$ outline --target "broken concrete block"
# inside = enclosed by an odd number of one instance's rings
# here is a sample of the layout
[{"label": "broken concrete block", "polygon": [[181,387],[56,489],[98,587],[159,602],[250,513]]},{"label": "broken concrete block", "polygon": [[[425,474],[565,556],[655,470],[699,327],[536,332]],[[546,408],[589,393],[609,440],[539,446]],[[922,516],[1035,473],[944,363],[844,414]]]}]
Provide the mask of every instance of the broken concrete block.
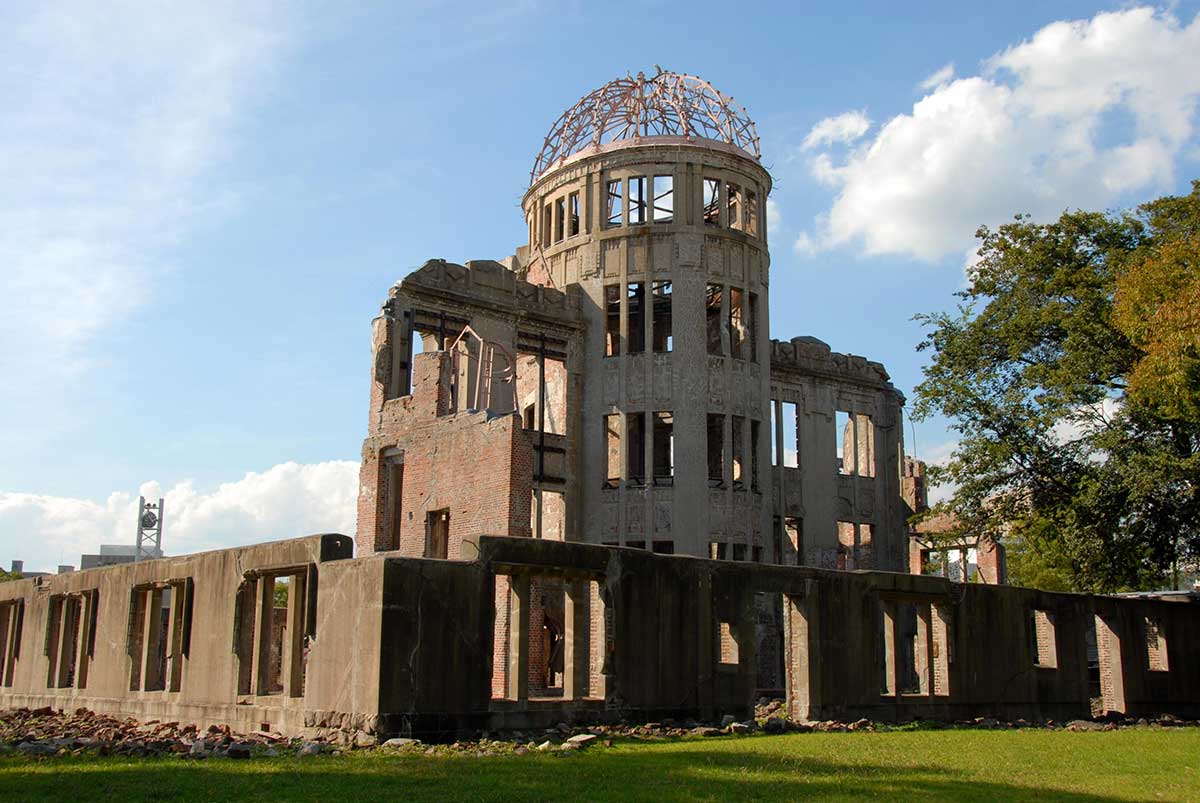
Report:
[{"label": "broken concrete block", "polygon": [[574,745],[578,747],[586,747],[595,742],[598,738],[596,735],[588,733],[583,733],[570,737],[565,743]]},{"label": "broken concrete block", "polygon": [[417,739],[396,737],[389,739],[380,746],[387,748],[399,748],[422,743]]}]

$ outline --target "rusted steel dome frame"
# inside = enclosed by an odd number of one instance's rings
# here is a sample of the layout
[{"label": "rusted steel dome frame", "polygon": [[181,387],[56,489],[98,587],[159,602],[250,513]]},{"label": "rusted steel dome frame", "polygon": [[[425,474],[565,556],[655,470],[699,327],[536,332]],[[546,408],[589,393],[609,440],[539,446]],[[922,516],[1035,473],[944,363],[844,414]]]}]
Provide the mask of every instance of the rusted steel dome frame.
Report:
[{"label": "rusted steel dome frame", "polygon": [[611,142],[656,137],[682,137],[687,140],[710,140],[738,147],[756,159],[761,157],[758,134],[744,107],[700,77],[663,71],[659,67],[657,74],[647,79],[643,73],[614,80],[583,97],[555,121],[534,164],[531,174],[531,186],[544,173],[576,154]]}]

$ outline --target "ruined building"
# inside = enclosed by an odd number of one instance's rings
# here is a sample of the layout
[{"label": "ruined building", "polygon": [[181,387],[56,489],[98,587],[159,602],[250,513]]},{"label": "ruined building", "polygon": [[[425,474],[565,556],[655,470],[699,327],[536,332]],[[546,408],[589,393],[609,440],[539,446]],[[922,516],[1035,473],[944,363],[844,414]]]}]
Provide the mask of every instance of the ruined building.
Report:
[{"label": "ruined building", "polygon": [[304,733],[451,737],[464,731],[631,717],[746,717],[761,692],[784,694],[793,718],[1076,717],[1092,711],[1200,715],[1200,607],[1191,602],[1068,595],[908,573],[915,470],[902,453],[902,397],[879,364],[835,352],[816,338],[769,339],[766,203],[771,187],[754,127],[735,101],[696,77],[662,73],[616,80],[583,98],[555,122],[537,158],[522,204],[529,240],[504,261],[428,262],[395,285],[372,326],[371,397],[362,457],[356,538],[331,534],[0,584],[0,705],[84,706],[140,716]]}]

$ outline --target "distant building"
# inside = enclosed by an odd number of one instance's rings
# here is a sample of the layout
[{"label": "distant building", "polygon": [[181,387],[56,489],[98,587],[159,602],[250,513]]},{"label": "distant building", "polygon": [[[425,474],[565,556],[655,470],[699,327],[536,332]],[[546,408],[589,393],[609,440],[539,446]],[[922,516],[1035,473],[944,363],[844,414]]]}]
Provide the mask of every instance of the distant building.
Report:
[{"label": "distant building", "polygon": [[[101,545],[99,554],[81,554],[80,569],[87,569],[134,562],[136,547],[132,544],[111,544],[107,545]],[[164,557],[161,548],[154,548],[150,550],[154,559]]]}]

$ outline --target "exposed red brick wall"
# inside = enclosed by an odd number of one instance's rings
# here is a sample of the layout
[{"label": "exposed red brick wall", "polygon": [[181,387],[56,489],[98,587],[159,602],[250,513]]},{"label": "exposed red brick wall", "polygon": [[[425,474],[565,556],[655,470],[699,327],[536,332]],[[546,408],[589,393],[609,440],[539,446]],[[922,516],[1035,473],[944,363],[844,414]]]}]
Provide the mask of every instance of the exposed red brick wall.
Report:
[{"label": "exposed red brick wall", "polygon": [[[474,543],[480,535],[529,536],[532,487],[532,447],[515,413],[492,418],[485,412],[450,414],[450,360],[444,351],[416,355],[413,370],[413,393],[407,396],[381,401],[362,451],[356,539],[360,556],[387,548],[393,541],[392,525],[387,516],[387,472],[382,452],[395,448],[403,452],[403,480],[398,554],[417,557],[425,555],[427,512],[448,509],[450,516],[447,558],[468,559],[475,556],[472,549],[463,546]],[[379,383],[373,383],[372,403],[382,399]]]}]

